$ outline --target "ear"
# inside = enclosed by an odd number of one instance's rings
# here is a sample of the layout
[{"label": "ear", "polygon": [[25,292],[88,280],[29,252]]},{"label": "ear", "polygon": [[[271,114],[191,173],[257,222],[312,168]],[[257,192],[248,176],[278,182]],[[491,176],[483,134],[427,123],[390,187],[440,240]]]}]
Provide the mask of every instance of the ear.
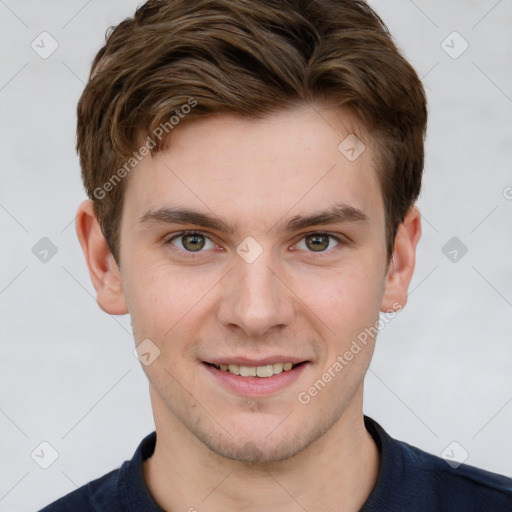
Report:
[{"label": "ear", "polygon": [[419,210],[416,206],[412,206],[408,211],[403,221],[398,227],[395,239],[393,255],[386,274],[384,294],[381,306],[381,311],[384,312],[396,311],[404,307],[407,303],[408,289],[414,271],[416,255],[416,247],[421,235],[421,218]]},{"label": "ear", "polygon": [[96,292],[98,306],[105,312],[114,315],[121,315],[129,312],[125,301],[120,272],[113,256],[109,249],[94,212],[92,200],[85,200],[79,206],[75,221],[76,232],[85,257],[91,279]]}]

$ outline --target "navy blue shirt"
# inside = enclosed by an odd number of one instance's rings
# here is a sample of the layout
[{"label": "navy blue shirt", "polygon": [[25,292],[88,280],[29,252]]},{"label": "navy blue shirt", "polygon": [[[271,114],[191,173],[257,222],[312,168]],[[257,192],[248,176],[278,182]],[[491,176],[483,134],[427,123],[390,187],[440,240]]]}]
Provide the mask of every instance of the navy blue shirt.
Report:
[{"label": "navy blue shirt", "polygon": [[[398,441],[389,436],[377,422],[365,415],[365,426],[373,438],[380,452],[380,467],[376,484],[360,512],[512,512],[512,479],[463,464],[456,468],[451,467],[445,460],[425,452],[406,443]],[[142,441],[131,460],[124,462],[121,467],[83,486],[44,508],[41,512],[163,512],[150,495],[143,476],[143,461],[153,455],[157,434],[153,432]]]}]

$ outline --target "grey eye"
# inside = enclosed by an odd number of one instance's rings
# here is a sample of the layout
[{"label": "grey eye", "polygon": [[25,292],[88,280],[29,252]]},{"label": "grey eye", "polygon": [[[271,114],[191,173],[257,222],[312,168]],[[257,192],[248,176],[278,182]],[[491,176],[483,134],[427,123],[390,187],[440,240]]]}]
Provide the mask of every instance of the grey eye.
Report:
[{"label": "grey eye", "polygon": [[194,234],[192,235],[184,235],[182,238],[182,244],[185,249],[189,251],[198,251],[202,249],[205,245],[205,237],[201,235]]},{"label": "grey eye", "polygon": [[321,233],[316,233],[305,236],[297,245],[297,248],[308,251],[313,252],[323,252],[330,248],[334,247],[339,244],[339,241],[332,235]]},{"label": "grey eye", "polygon": [[184,234],[178,235],[172,238],[170,242],[177,247],[185,250],[188,252],[199,252],[205,249],[215,248],[215,244],[206,236],[200,233],[186,233]]},{"label": "grey eye", "polygon": [[323,251],[329,247],[330,240],[328,235],[310,235],[305,238],[307,247],[313,251]]}]

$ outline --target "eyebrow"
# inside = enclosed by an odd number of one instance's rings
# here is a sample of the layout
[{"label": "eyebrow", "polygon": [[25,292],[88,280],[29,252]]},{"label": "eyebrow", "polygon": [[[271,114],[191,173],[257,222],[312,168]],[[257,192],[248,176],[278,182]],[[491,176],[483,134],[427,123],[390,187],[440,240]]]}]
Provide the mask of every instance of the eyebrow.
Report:
[{"label": "eyebrow", "polygon": [[208,215],[192,209],[184,208],[169,208],[165,207],[154,210],[150,210],[146,213],[138,220],[138,224],[142,225],[155,223],[160,224],[194,224],[199,226],[232,234],[236,231],[236,224],[232,224],[220,217]]},{"label": "eyebrow", "polygon": [[368,216],[361,210],[355,207],[341,203],[334,206],[324,211],[322,211],[305,216],[295,216],[288,221],[285,226],[285,230],[290,231],[297,230],[316,225],[338,224],[351,223],[360,223],[369,224],[370,220]]},{"label": "eyebrow", "polygon": [[[164,207],[154,210],[150,210],[140,217],[137,224],[144,225],[155,223],[160,224],[193,224],[201,227],[215,230],[231,234],[235,233],[237,228],[237,223],[231,223],[221,217],[207,214],[188,208],[172,208]],[[298,215],[293,217],[285,223],[281,221],[273,227],[279,226],[285,231],[293,231],[317,225],[339,224],[350,223],[360,223],[369,224],[370,219],[363,211],[352,206],[341,203],[337,204],[326,210],[307,215]]]}]

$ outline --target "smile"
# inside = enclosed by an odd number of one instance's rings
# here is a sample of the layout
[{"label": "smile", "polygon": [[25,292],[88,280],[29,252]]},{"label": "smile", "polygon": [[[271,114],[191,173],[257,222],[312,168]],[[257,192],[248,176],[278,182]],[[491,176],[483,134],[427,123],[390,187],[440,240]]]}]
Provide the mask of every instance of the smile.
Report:
[{"label": "smile", "polygon": [[293,359],[289,356],[278,356],[278,357],[252,361],[247,358],[224,358],[213,361],[202,361],[202,366],[213,379],[212,383],[219,384],[226,390],[239,396],[252,397],[267,397],[277,394],[293,384],[308,368],[312,363],[307,360]]},{"label": "smile", "polygon": [[218,364],[206,363],[221,371],[244,377],[254,377],[267,378],[290,370],[298,365],[290,362],[285,363],[274,363],[261,366],[249,366],[233,364]]}]

